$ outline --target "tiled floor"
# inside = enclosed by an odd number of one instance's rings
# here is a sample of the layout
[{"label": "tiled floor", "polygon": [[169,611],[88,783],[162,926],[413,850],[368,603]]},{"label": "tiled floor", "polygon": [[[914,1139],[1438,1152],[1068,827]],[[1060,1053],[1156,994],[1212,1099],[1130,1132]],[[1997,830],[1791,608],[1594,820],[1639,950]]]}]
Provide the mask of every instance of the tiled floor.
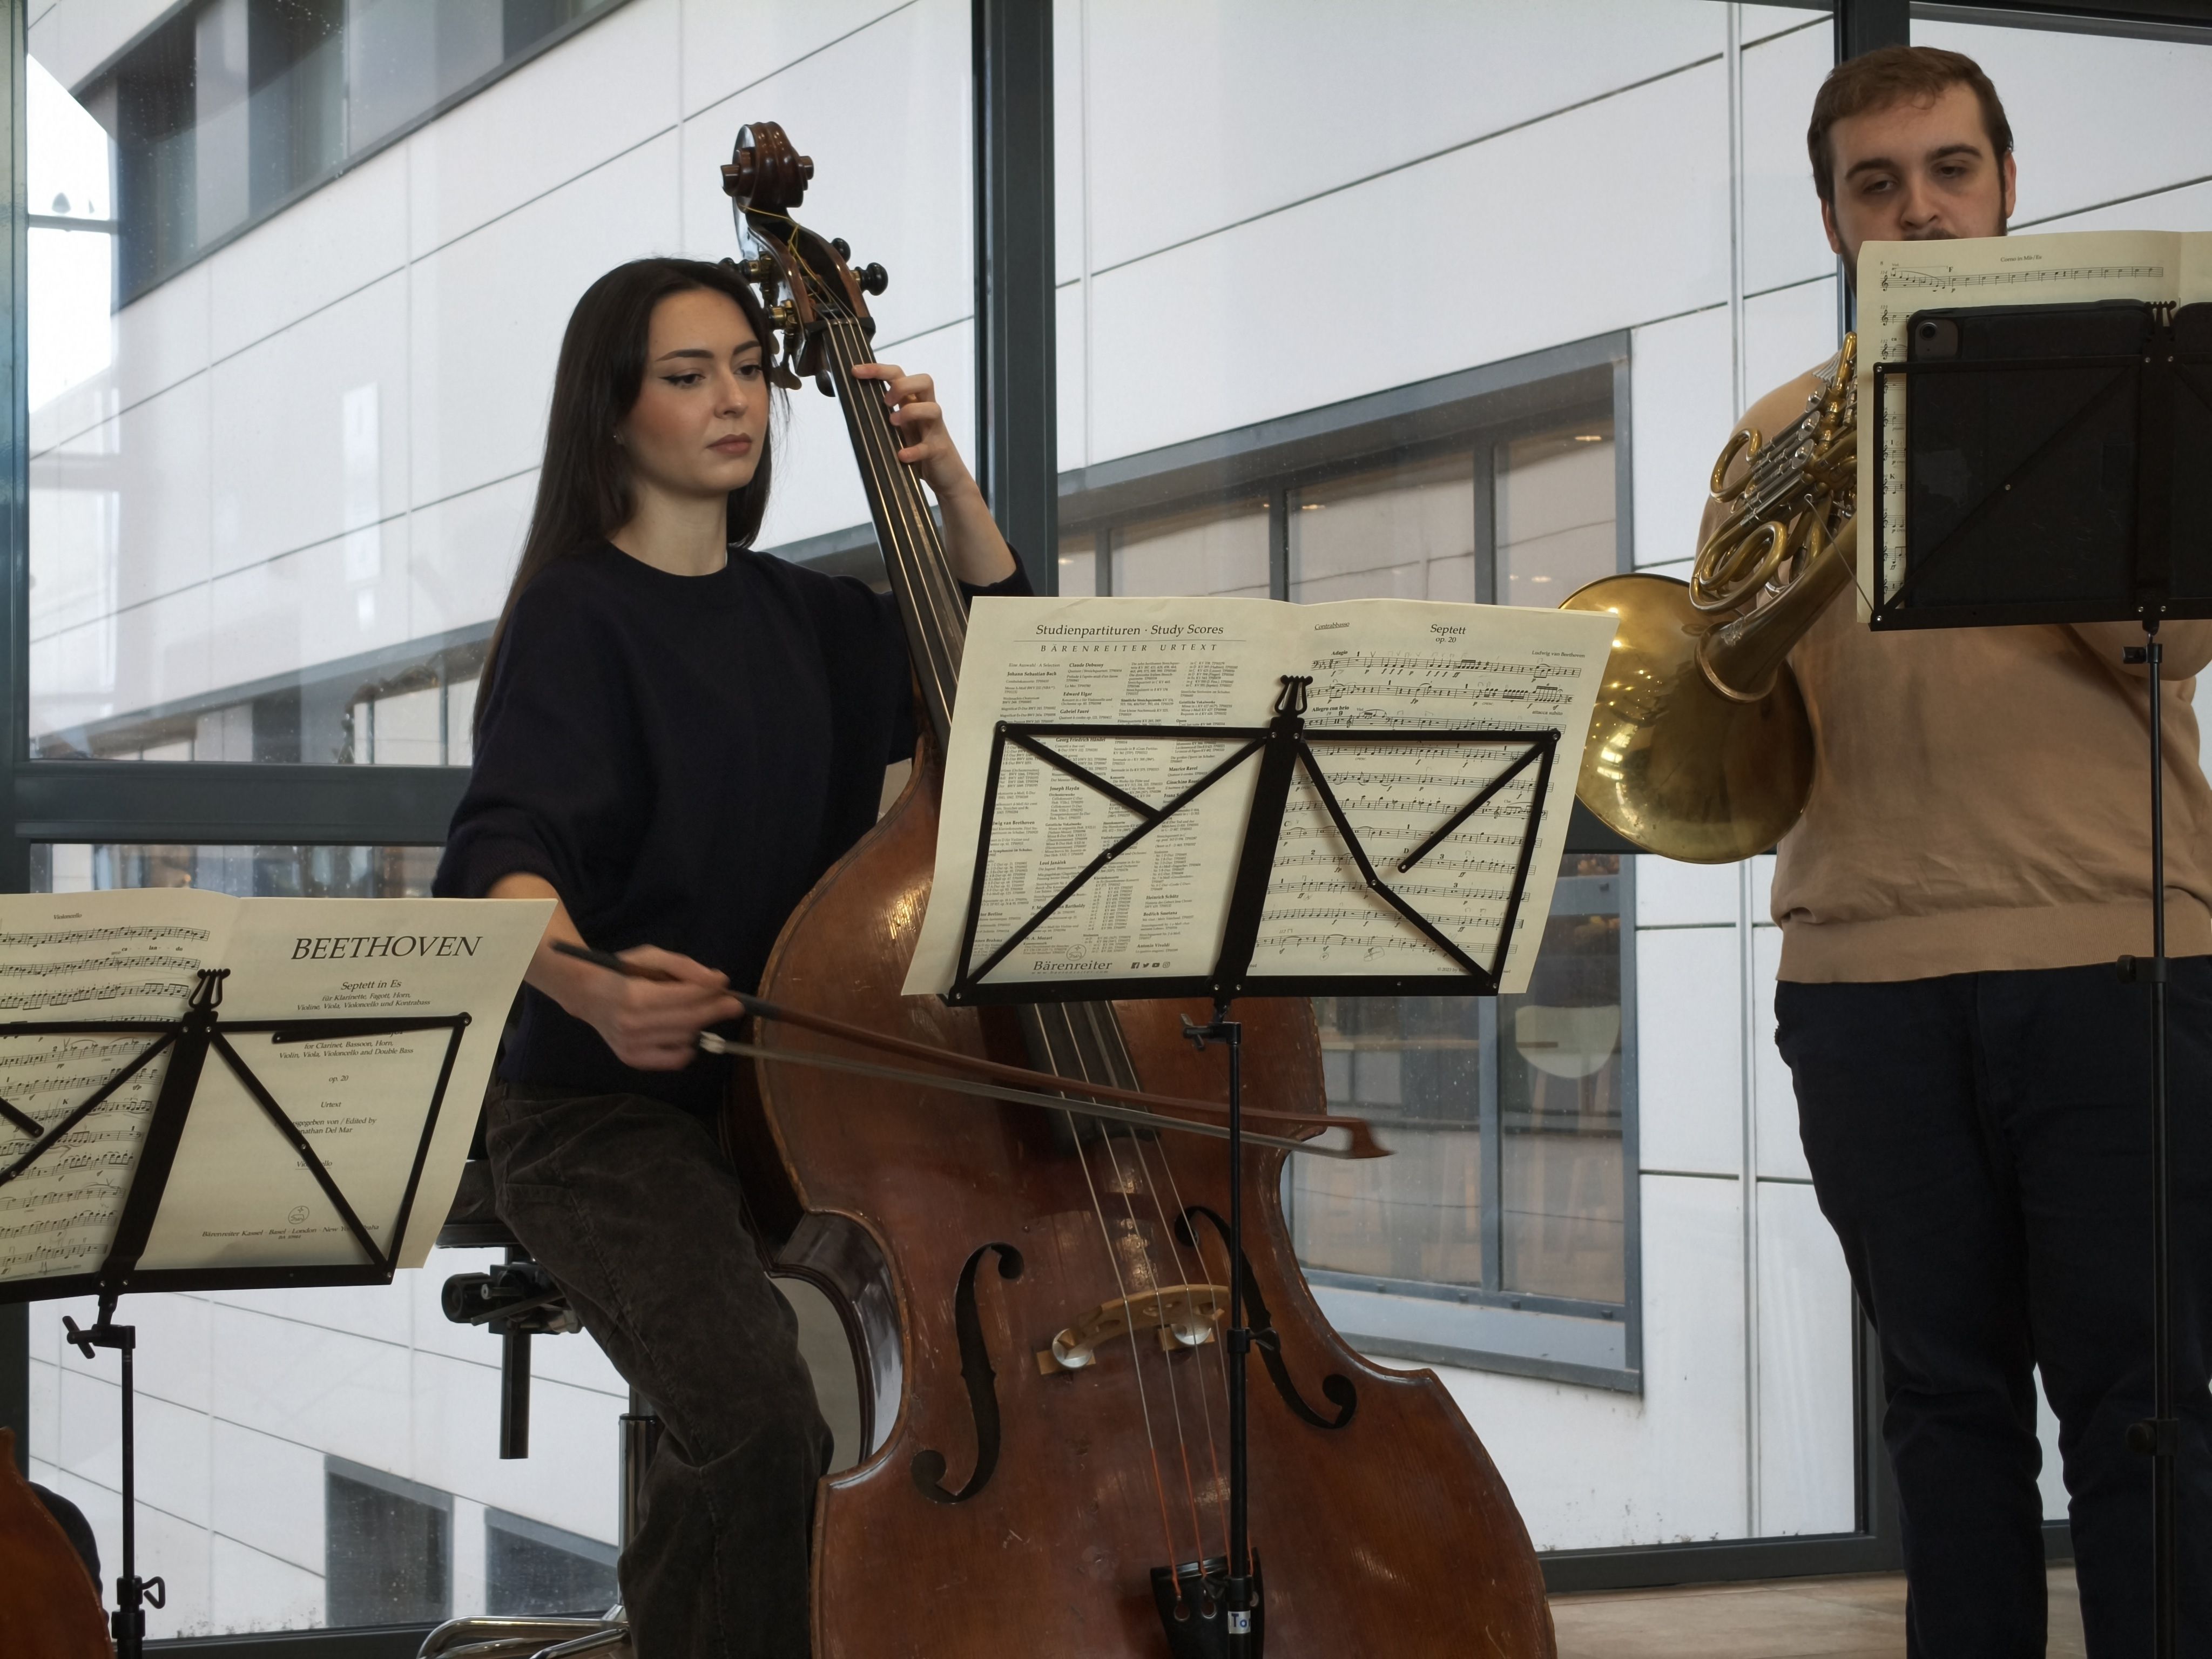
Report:
[{"label": "tiled floor", "polygon": [[[1773,1582],[1746,1585],[1701,1586],[1557,1596],[1552,1603],[1561,1659],[1902,1659],[1905,1650],[1903,1577],[1887,1575]],[[2050,1622],[2049,1659],[2081,1659],[2084,1648],[2072,1568],[2052,1567],[2049,1581]]]}]

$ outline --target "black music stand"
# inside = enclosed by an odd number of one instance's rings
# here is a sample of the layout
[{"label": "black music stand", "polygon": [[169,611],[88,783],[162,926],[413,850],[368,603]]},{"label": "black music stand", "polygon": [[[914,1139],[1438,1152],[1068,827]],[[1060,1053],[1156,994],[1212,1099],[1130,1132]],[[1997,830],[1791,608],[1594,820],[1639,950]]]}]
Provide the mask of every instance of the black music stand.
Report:
[{"label": "black music stand", "polygon": [[[469,1016],[364,1017],[218,1022],[225,969],[201,969],[184,1012],[175,1021],[42,1021],[0,1023],[0,1036],[143,1036],[152,1040],[50,1130],[13,1104],[0,1100],[0,1119],[35,1142],[0,1170],[0,1187],[17,1178],[134,1077],[166,1053],[168,1058],[107,1253],[97,1271],[0,1283],[0,1304],[96,1293],[99,1317],[88,1328],[64,1318],[69,1340],[89,1359],[97,1347],[118,1350],[121,1367],[121,1566],[112,1626],[118,1659],[141,1659],[144,1638],[143,1603],[164,1607],[167,1589],[160,1577],[142,1580],[135,1571],[134,1328],[112,1320],[118,1297],[128,1291],[301,1287],[391,1283]],[[359,1265],[203,1267],[145,1270],[137,1266],[153,1233],[203,1073],[212,1054],[243,1087],[322,1190],[364,1259]],[[388,1233],[389,1249],[379,1247],[310,1143],[224,1035],[265,1034],[276,1044],[434,1030],[450,1033],[404,1190]]]},{"label": "black music stand", "polygon": [[[1249,1545],[1245,1366],[1255,1337],[1245,1323],[1243,1238],[1242,1024],[1227,1018],[1234,996],[1352,994],[1385,989],[1443,994],[1497,995],[1504,978],[1554,769],[1559,735],[1555,730],[1307,728],[1304,720],[1310,676],[1284,676],[1274,718],[1266,728],[999,723],[988,763],[976,858],[949,1005],[965,1006],[1206,995],[1213,1001],[1209,1024],[1184,1023],[1184,1035],[1200,1048],[1218,1041],[1227,1048],[1230,1209],[1226,1235],[1230,1302],[1228,1330],[1229,1558],[1217,1575],[1206,1561],[1154,1568],[1153,1590],[1175,1659],[1260,1658],[1263,1632],[1260,1565]],[[1068,981],[993,981],[988,976],[1103,870],[1256,756],[1258,773],[1215,962],[1209,973],[1190,976],[1087,977]],[[1412,850],[1389,864],[1392,873],[1408,872],[1531,767],[1534,783],[1496,939],[1486,965],[1394,890],[1374,864],[1333,790],[1315,744],[1489,745],[1516,750],[1507,765]],[[1452,963],[1455,971],[1430,974],[1251,974],[1291,785],[1301,768],[1365,885]],[[1139,819],[978,963],[975,939],[989,868],[1000,782],[1008,747],[1020,750],[1125,808]],[[1153,807],[1051,746],[1066,738],[1235,742],[1231,753],[1162,806]],[[1194,1590],[1207,1617],[1176,1619],[1174,1607],[1184,1589]]]},{"label": "black music stand", "polygon": [[[2212,617],[2212,304],[2112,303],[1921,311],[1908,319],[1906,361],[1875,366],[1874,420],[1881,435],[1894,380],[1905,380],[1904,481],[1907,562],[1893,581],[1885,524],[1876,511],[1871,626],[1891,629],[2126,621],[2142,626],[2145,645],[2124,648],[2124,660],[2148,666],[2153,957],[2119,958],[2121,977],[2151,988],[2154,1415],[2129,1429],[2129,1447],[2153,1457],[2156,1652],[2164,1659],[2178,1651],[2178,1423],[2172,1372],[2166,926],[2160,623],[2163,619]],[[1876,503],[1892,453],[1877,447]]]}]

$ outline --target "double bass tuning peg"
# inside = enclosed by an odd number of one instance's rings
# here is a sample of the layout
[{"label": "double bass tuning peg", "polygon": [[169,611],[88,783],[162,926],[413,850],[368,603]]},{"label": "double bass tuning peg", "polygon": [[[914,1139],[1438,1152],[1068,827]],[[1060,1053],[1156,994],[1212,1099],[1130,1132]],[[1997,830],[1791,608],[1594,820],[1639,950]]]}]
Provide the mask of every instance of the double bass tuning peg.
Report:
[{"label": "double bass tuning peg", "polygon": [[[888,272],[879,263],[872,263],[863,268],[853,271],[856,284],[864,292],[872,295],[881,295],[888,287]],[[852,255],[850,246],[842,238],[831,239],[830,245],[840,259],[849,264]]]}]

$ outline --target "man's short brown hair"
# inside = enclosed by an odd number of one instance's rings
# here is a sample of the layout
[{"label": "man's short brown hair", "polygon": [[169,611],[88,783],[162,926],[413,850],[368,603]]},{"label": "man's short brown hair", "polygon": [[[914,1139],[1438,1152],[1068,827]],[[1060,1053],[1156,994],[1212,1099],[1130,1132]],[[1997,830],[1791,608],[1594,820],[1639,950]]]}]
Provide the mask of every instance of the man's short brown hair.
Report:
[{"label": "man's short brown hair", "polygon": [[2013,149],[2012,131],[1995,87],[1976,62],[1962,54],[1934,47],[1896,46],[1883,47],[1838,64],[1828,75],[1817,94],[1807,138],[1813,173],[1820,198],[1832,204],[1834,198],[1833,158],[1829,141],[1833,125],[1841,119],[1899,104],[1932,101],[1954,85],[1966,84],[1976,94],[1995,158],[2000,161]]}]

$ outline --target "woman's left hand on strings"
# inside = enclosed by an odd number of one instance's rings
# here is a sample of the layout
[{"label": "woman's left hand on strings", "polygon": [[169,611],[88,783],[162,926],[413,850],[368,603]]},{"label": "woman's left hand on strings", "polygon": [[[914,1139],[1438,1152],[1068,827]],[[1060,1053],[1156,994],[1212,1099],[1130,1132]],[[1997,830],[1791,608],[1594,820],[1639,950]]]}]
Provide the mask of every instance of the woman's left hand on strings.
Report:
[{"label": "woman's left hand on strings", "polygon": [[882,382],[892,427],[902,442],[896,459],[912,468],[934,495],[943,513],[945,551],[957,576],[978,586],[998,583],[1012,574],[1015,562],[948,428],[930,375],[907,373],[896,364],[872,362],[855,366],[854,377]]},{"label": "woman's left hand on strings", "polygon": [[854,377],[882,381],[891,423],[902,442],[896,458],[913,469],[941,501],[977,488],[945,423],[944,411],[937,401],[933,378],[927,374],[908,374],[895,364],[871,362],[854,367]]}]

